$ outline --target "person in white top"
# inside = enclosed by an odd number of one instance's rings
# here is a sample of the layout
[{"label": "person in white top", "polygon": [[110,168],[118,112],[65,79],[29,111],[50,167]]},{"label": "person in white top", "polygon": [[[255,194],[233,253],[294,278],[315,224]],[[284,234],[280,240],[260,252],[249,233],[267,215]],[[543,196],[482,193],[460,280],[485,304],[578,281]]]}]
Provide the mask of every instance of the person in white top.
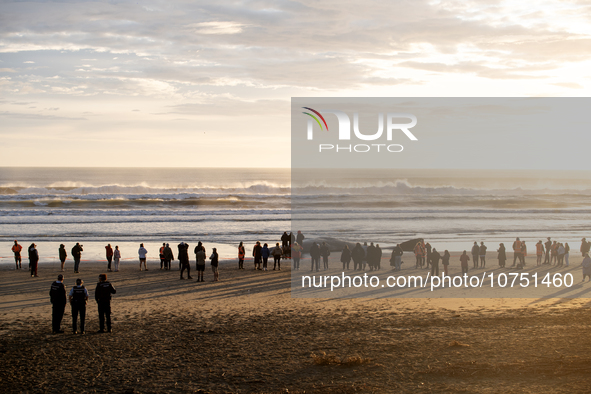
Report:
[{"label": "person in white top", "polygon": [[113,259],[114,257],[114,264],[115,272],[118,272],[119,270],[119,264],[121,257],[120,251],[118,248],[118,246],[116,246],[114,252]]},{"label": "person in white top", "polygon": [[146,256],[148,252],[144,247],[144,245],[142,242],[138,251],[140,263],[140,272],[142,269],[142,262],[144,265],[145,271],[147,271],[146,258]]}]

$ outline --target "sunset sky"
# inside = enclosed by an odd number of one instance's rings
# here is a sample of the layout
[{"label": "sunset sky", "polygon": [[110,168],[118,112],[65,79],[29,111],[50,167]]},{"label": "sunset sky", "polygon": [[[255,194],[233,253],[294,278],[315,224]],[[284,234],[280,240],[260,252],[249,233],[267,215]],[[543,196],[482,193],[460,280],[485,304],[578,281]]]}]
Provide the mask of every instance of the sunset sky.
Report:
[{"label": "sunset sky", "polygon": [[43,2],[0,2],[0,130],[2,142],[0,166],[91,166],[290,167],[290,97],[355,97],[540,96],[588,97],[591,83],[591,3],[587,1],[358,1],[333,1],[120,1],[98,2],[75,1]]}]

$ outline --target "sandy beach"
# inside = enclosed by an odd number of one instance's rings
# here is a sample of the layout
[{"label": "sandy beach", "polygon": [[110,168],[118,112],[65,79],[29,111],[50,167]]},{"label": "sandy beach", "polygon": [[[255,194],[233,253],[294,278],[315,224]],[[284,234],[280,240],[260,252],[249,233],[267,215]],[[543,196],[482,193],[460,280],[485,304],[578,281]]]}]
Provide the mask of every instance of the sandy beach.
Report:
[{"label": "sandy beach", "polygon": [[219,283],[211,282],[212,274],[206,269],[206,283],[179,279],[178,271],[161,271],[155,261],[150,261],[150,270],[140,272],[135,264],[124,264],[120,272],[108,274],[117,291],[112,300],[113,334],[99,334],[96,304],[92,298],[98,274],[107,270],[103,262],[85,263],[77,275],[67,269],[65,283],[70,289],[76,277],[83,277],[92,297],[87,310],[86,335],[71,335],[71,316],[68,305],[62,325],[65,334],[51,335],[51,307],[48,296],[49,286],[59,272],[51,265],[40,265],[39,278],[31,278],[26,270],[16,272],[12,266],[3,265],[0,276],[0,346],[1,358],[0,379],[5,392],[110,392],[133,393],[178,392],[225,393],[469,392],[473,393],[510,392],[563,393],[588,392],[591,344],[587,339],[589,299],[324,299],[292,298],[290,292],[290,268],[285,262],[281,271],[254,271],[249,260],[240,271],[232,261],[221,264]]}]

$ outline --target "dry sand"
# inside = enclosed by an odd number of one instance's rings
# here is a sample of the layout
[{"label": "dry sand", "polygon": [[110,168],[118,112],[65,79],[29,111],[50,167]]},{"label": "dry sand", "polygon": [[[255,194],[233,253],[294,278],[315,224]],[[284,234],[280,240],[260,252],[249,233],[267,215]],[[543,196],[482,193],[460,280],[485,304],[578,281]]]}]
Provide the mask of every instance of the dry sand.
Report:
[{"label": "dry sand", "polygon": [[65,284],[70,288],[77,276],[84,279],[91,295],[87,313],[87,334],[83,336],[70,334],[71,315],[68,307],[62,324],[65,334],[51,335],[51,307],[48,296],[49,286],[59,273],[54,264],[40,265],[39,278],[31,278],[26,270],[16,272],[11,265],[0,266],[0,385],[4,392],[57,393],[85,392],[128,393],[192,392],[215,393],[323,393],[454,392],[477,393],[589,393],[591,385],[590,303],[588,299],[318,299],[292,298],[290,292],[290,270],[262,272],[252,270],[252,262],[246,261],[246,270],[238,270],[235,263],[222,263],[220,271],[221,282],[213,283],[211,270],[206,270],[206,282],[180,281],[178,271],[160,271],[155,261],[149,262],[150,271],[139,272],[136,264],[124,264],[120,273],[109,273],[109,279],[118,290],[112,301],[114,333],[98,335],[98,317],[93,296],[97,275],[105,271],[106,263],[82,263],[80,274],[73,274],[71,260],[67,265]]}]

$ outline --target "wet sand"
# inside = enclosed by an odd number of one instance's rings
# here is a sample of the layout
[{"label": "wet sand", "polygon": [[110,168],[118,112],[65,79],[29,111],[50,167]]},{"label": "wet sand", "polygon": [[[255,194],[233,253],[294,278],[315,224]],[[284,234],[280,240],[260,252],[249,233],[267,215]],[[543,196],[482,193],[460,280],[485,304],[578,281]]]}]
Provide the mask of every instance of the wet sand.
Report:
[{"label": "wet sand", "polygon": [[474,393],[578,393],[588,392],[591,382],[591,342],[589,338],[589,299],[333,299],[291,298],[290,271],[284,262],[282,271],[255,272],[250,261],[245,262],[245,270],[236,269],[237,263],[221,264],[219,283],[210,282],[213,277],[208,265],[205,283],[179,279],[178,271],[160,271],[156,262],[150,261],[148,272],[140,272],[135,264],[123,264],[121,272],[108,274],[117,291],[112,300],[113,334],[98,334],[98,315],[93,298],[97,275],[106,270],[106,263],[83,263],[80,274],[71,273],[72,262],[66,265],[66,284],[69,289],[77,277],[84,279],[91,295],[87,313],[86,336],[71,334],[71,315],[68,307],[62,324],[65,334],[51,335],[51,307],[48,294],[50,284],[59,272],[54,265],[40,265],[39,278],[31,278],[26,270],[16,271],[8,264],[0,266],[0,383],[5,392],[77,392],[141,393],[172,392],[233,393],[465,392]]}]

